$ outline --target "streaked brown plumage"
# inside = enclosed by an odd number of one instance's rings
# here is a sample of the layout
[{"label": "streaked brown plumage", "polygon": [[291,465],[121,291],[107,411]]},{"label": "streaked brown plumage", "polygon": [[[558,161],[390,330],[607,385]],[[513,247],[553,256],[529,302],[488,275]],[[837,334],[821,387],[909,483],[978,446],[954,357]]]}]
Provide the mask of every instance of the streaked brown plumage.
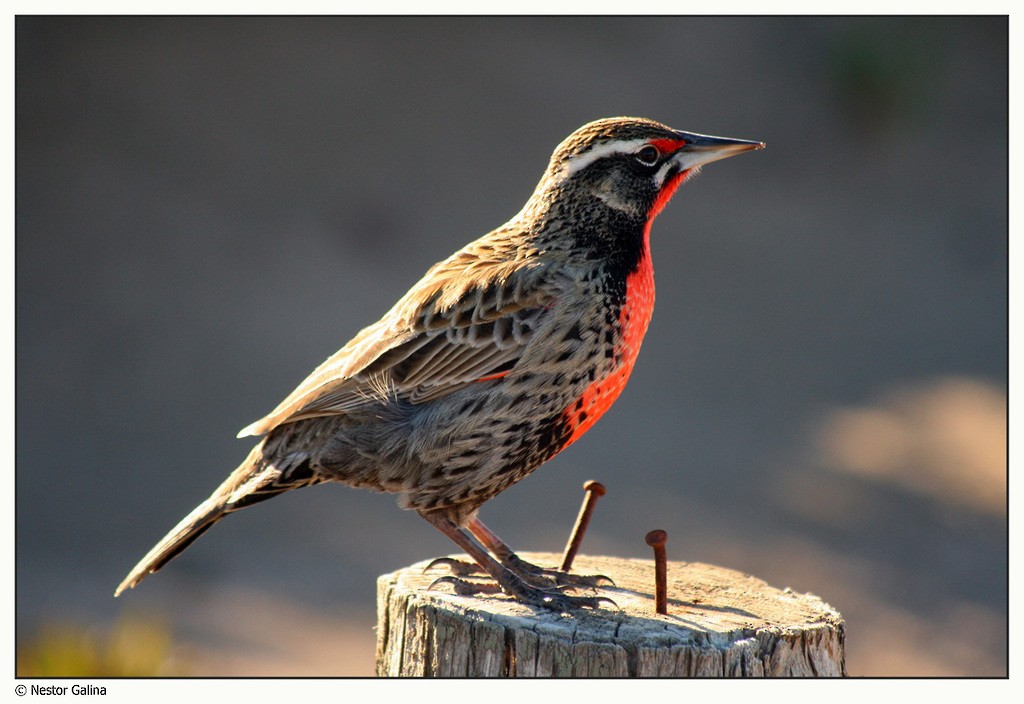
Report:
[{"label": "streaked brown plumage", "polygon": [[[603,414],[625,386],[651,316],[655,293],[648,238],[652,221],[678,185],[702,165],[764,144],[678,132],[658,123],[638,118],[611,118],[584,125],[559,145],[531,199],[513,219],[434,266],[380,321],[366,328],[325,362],[269,414],[238,434],[265,436],[227,480],[144,557],[117,589],[116,595],[160,568],[224,515],[288,490],[329,480],[398,494],[401,507],[415,510],[460,545],[503,591],[525,602],[559,609],[598,605],[598,598],[564,595],[556,585],[595,586],[597,578],[569,576],[524,563],[476,518],[479,507],[573,442]],[[463,593],[486,589],[459,579],[450,580]],[[457,573],[466,573],[465,565],[452,564]]]}]

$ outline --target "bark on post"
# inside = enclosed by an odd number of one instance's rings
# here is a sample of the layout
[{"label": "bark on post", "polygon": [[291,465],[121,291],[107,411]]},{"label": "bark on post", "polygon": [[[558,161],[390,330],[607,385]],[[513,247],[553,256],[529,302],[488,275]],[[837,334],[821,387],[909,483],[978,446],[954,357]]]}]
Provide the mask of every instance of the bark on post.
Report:
[{"label": "bark on post", "polygon": [[[428,560],[379,578],[376,669],[379,676],[443,677],[448,676],[493,677],[684,677],[845,676],[845,626],[840,613],[814,595],[774,588],[759,579],[725,568],[699,563],[673,562],[668,563],[668,616],[657,615],[654,602],[654,566],[651,560],[577,556],[573,572],[609,575],[617,585],[597,590],[619,606],[562,615],[513,602],[503,595],[464,597],[448,593],[443,586],[431,592],[426,589],[444,570],[423,574]],[[540,565],[558,565],[559,554],[522,553],[523,558]]]}]

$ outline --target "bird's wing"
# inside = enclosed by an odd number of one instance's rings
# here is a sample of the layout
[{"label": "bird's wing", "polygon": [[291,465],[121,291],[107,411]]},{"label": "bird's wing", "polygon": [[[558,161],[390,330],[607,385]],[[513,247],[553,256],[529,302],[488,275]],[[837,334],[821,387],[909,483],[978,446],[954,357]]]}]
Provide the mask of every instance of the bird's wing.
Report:
[{"label": "bird's wing", "polygon": [[270,414],[241,431],[238,437],[263,434],[281,424],[314,417],[343,414],[389,398],[416,404],[438,398],[476,382],[499,378],[516,364],[557,294],[543,268],[521,262],[492,262],[458,254],[434,267],[381,321],[363,330],[341,350],[323,363]]}]

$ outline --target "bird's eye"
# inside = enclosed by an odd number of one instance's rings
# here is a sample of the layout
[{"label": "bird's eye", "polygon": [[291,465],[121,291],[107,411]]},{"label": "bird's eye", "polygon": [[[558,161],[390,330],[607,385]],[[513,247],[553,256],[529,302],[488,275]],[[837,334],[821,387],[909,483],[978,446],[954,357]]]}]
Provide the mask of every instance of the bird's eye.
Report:
[{"label": "bird's eye", "polygon": [[657,162],[660,156],[658,149],[652,145],[645,145],[636,151],[634,155],[638,162],[645,166],[654,166]]}]

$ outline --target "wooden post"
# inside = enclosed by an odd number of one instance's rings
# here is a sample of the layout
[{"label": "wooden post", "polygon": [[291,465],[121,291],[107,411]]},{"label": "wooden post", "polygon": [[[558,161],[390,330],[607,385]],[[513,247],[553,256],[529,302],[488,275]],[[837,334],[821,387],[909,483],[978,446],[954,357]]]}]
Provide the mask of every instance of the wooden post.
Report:
[{"label": "wooden post", "polygon": [[[427,588],[444,570],[422,573],[429,560],[378,578],[377,676],[458,677],[678,677],[845,676],[845,626],[840,613],[814,595],[777,589],[754,577],[710,564],[668,562],[668,615],[657,615],[654,602],[654,566],[651,560],[579,556],[575,560],[574,573],[609,575],[617,587],[601,587],[596,593],[614,600],[619,608],[583,609],[564,615],[514,602],[504,595],[466,597],[448,593],[443,585],[430,592]],[[522,558],[539,565],[558,565],[561,556],[547,553],[521,553]]]}]

